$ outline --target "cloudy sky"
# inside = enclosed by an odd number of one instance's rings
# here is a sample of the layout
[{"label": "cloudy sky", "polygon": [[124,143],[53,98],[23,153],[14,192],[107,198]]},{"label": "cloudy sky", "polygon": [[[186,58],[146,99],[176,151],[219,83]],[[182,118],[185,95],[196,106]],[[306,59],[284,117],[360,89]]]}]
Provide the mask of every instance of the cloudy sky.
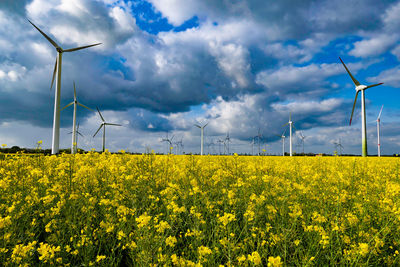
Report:
[{"label": "cloudy sky", "polygon": [[[182,140],[185,152],[199,153],[200,147],[200,130],[193,124],[210,122],[205,131],[206,139],[205,152],[217,153],[222,148],[217,140],[223,140],[228,132],[231,138],[230,152],[248,153],[252,151],[251,139],[260,132],[264,141],[262,147],[269,153],[281,153],[281,141],[277,135],[282,134],[290,112],[297,130],[294,136],[294,150],[301,151],[299,133],[305,136],[305,152],[332,153],[336,147],[332,144],[340,139],[346,153],[361,154],[361,142],[360,99],[357,104],[353,126],[348,125],[355,94],[354,86],[337,57],[342,58],[359,81],[366,84],[381,82],[385,85],[366,90],[369,154],[376,154],[376,119],[382,104],[382,154],[391,154],[400,152],[399,88],[400,84],[400,1],[352,0],[321,0],[317,1],[267,0],[137,0],[133,1],[93,0],[1,0],[0,6],[0,143],[10,146],[32,147],[41,139],[45,148],[50,148],[53,118],[54,90],[49,91],[56,54],[55,48],[26,20],[31,20],[65,49],[100,42],[100,46],[63,55],[61,102],[62,107],[72,101],[74,80],[77,86],[78,100],[89,107],[99,107],[107,121],[124,125],[107,128],[107,146],[112,152],[122,149],[134,152],[144,152],[146,148],[166,153],[168,146],[161,138],[174,136],[173,142]],[[78,138],[79,148],[101,150],[101,135],[92,137],[101,122],[98,114],[79,108],[78,112],[79,130],[84,136]],[[61,111],[61,148],[68,148],[71,142],[72,108]]]}]

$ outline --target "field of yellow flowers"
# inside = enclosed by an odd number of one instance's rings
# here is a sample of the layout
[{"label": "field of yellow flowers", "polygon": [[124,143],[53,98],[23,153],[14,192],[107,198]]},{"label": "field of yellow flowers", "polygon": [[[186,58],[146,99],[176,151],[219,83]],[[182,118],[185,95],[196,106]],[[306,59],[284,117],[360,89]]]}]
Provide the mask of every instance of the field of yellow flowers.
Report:
[{"label": "field of yellow flowers", "polygon": [[98,153],[91,152],[87,154],[53,156],[33,155],[0,155],[0,261],[7,266],[22,265],[93,266],[128,265],[223,266],[340,265],[400,265],[400,161],[396,158],[314,157],[280,157],[141,155]]}]

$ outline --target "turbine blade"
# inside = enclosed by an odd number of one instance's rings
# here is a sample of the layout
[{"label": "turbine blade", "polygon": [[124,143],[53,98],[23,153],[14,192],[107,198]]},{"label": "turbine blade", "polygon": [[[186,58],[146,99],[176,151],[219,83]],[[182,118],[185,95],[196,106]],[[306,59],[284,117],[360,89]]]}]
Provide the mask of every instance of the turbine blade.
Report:
[{"label": "turbine blade", "polygon": [[70,106],[75,103],[73,102],[70,103],[66,105],[66,106],[61,109],[61,111]]},{"label": "turbine blade", "polygon": [[101,124],[97,131],[96,132],[93,136],[94,138],[96,135],[104,125],[105,124]]},{"label": "turbine blade", "polygon": [[282,135],[283,136],[284,136],[287,130],[287,129],[286,127]]},{"label": "turbine blade", "polygon": [[283,125],[281,126],[284,127],[288,125],[290,123],[287,123]]},{"label": "turbine blade", "polygon": [[345,68],[347,72],[351,78],[353,82],[356,86],[360,85],[360,83],[356,80],[347,67],[340,57],[339,58]]},{"label": "turbine blade", "polygon": [[79,123],[78,121],[77,128],[77,132],[79,129]]},{"label": "turbine blade", "polygon": [[199,128],[200,128],[202,127],[196,124],[193,125]]},{"label": "turbine blade", "polygon": [[382,104],[382,106],[379,113],[377,120],[379,120],[382,112],[383,106]]},{"label": "turbine blade", "polygon": [[99,109],[98,108],[97,106],[96,108],[103,122],[105,122],[105,121],[102,115],[101,114]]},{"label": "turbine blade", "polygon": [[92,111],[94,110],[78,102],[78,106],[79,104],[80,106],[85,108],[91,111]]},{"label": "turbine blade", "polygon": [[45,38],[56,48],[59,49],[63,50],[62,49],[55,41],[54,41],[42,31],[34,24],[29,20],[28,20]]},{"label": "turbine blade", "polygon": [[105,123],[105,125],[119,126],[121,126],[123,125],[110,123]]},{"label": "turbine blade", "polygon": [[50,89],[51,91],[55,78],[57,69],[58,57],[56,57],[56,60],[53,73],[51,85]]},{"label": "turbine blade", "polygon": [[73,82],[74,92],[74,101],[76,101],[76,89],[75,82]]},{"label": "turbine blade", "polygon": [[79,47],[68,49],[62,51],[64,52],[71,52],[87,48],[95,46],[102,44],[103,43],[98,43],[90,45]]},{"label": "turbine blade", "polygon": [[204,128],[210,123],[208,122],[202,127]]},{"label": "turbine blade", "polygon": [[351,115],[349,125],[351,125],[353,115],[357,99],[359,92],[358,90],[356,93],[356,94],[353,106]]},{"label": "turbine blade", "polygon": [[77,131],[77,135],[78,134],[83,137],[84,137],[81,133]]},{"label": "turbine blade", "polygon": [[365,88],[366,89],[377,86],[381,85],[384,83],[380,83],[376,84],[370,85]]}]

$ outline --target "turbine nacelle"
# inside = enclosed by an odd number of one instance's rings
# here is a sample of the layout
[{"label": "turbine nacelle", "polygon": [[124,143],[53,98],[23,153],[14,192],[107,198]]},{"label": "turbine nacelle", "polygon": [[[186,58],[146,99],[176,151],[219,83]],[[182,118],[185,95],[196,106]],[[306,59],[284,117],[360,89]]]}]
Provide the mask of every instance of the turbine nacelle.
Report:
[{"label": "turbine nacelle", "polygon": [[355,90],[358,91],[364,90],[368,88],[368,86],[364,85],[359,85],[355,87]]}]

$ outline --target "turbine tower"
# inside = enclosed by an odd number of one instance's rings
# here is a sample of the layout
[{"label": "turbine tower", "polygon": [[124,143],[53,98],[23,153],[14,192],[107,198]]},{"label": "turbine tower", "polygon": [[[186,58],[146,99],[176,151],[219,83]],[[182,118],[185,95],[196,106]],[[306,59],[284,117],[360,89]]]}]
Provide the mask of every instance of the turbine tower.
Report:
[{"label": "turbine tower", "polygon": [[74,101],[70,103],[63,108],[62,107],[61,111],[68,107],[72,105],[74,105],[73,116],[73,122],[72,135],[71,154],[75,154],[77,151],[77,138],[76,119],[77,105],[79,105],[91,111],[93,111],[93,110],[82,104],[77,101],[76,91],[75,82],[73,83],[74,93]]},{"label": "turbine tower", "polygon": [[53,124],[52,145],[52,154],[56,154],[59,153],[59,146],[60,124],[60,105],[61,83],[61,78],[62,54],[65,52],[72,52],[101,44],[102,43],[98,43],[90,45],[79,47],[68,49],[63,49],[54,41],[48,36],[29,20],[28,20],[56,49],[57,51],[57,56],[53,73],[53,75],[50,90],[52,87],[56,76],[56,86],[55,93],[54,112]]},{"label": "turbine tower", "polygon": [[365,99],[365,90],[369,88],[377,86],[382,84],[384,83],[380,83],[367,86],[366,85],[362,85],[356,80],[340,57],[339,58],[343,65],[353,82],[355,86],[356,93],[354,102],[350,119],[349,125],[351,125],[353,115],[358,95],[361,90],[361,113],[362,135],[362,156],[365,157],[368,155],[367,148],[367,137],[366,120]]},{"label": "turbine tower", "polygon": [[294,127],[293,123],[291,119],[291,112],[289,115],[289,120],[286,124],[282,125],[285,126],[289,125],[290,133],[289,143],[290,147],[290,156],[292,156],[292,127]]},{"label": "turbine tower", "polygon": [[378,157],[382,156],[381,155],[381,151],[380,134],[380,117],[382,112],[383,106],[383,104],[380,110],[379,114],[376,121],[377,123],[377,135],[378,151]]},{"label": "turbine tower", "polygon": [[100,114],[100,110],[96,107],[102,121],[101,125],[100,126],[96,132],[93,136],[94,138],[98,132],[99,132],[102,127],[104,127],[103,130],[103,139],[102,152],[106,151],[105,150],[105,131],[106,125],[115,126],[123,126],[119,124],[107,123],[104,119],[101,113]]},{"label": "turbine tower", "polygon": [[201,153],[199,154],[203,155],[203,151],[204,135],[204,129],[208,124],[207,122],[206,124],[202,126],[197,124],[193,125],[201,129]]}]

